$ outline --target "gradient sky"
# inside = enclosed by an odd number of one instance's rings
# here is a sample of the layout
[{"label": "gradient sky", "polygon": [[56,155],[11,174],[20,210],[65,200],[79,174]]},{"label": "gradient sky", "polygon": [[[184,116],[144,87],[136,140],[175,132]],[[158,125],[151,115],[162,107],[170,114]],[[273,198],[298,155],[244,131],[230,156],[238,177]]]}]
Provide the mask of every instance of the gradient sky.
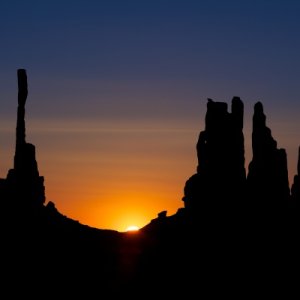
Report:
[{"label": "gradient sky", "polygon": [[246,168],[251,158],[251,122],[254,104],[260,100],[264,105],[268,125],[280,148],[285,148],[288,156],[290,185],[296,170],[297,154],[300,138],[300,1],[285,0],[213,1],[168,0],[118,1],[112,0],[102,1],[77,0],[26,1],[2,0],[0,6],[0,176],[5,177],[13,162],[17,98],[17,68],[26,68],[28,77],[29,91],[26,107],[27,141],[36,145],[39,171],[45,177],[46,201],[53,201],[60,212],[87,225],[124,231],[128,225],[144,226],[162,210],[167,210],[169,216],[183,206],[182,198],[185,181],[197,170],[196,147],[199,132],[203,130],[207,98],[230,103],[233,96],[239,96],[245,104],[245,126]]}]

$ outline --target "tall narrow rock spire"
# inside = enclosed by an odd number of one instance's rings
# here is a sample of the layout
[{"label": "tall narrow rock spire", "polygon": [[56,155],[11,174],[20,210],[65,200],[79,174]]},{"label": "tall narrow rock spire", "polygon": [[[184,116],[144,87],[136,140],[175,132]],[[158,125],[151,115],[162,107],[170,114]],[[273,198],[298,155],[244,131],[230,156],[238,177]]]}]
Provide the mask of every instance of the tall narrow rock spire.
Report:
[{"label": "tall narrow rock spire", "polygon": [[275,209],[287,204],[290,193],[288,179],[287,158],[285,149],[278,149],[276,140],[272,137],[271,130],[266,125],[266,116],[264,113],[262,102],[257,102],[254,107],[252,141],[253,158],[249,165],[249,170],[247,178],[248,192],[251,203],[256,202],[254,206],[263,208],[268,210],[273,208]]},{"label": "tall narrow rock spire", "polygon": [[26,70],[22,69],[18,69],[18,101],[17,122],[16,137],[16,141],[17,145],[19,144],[23,144],[26,142],[25,137],[26,137],[25,118],[25,106],[28,93],[27,80]]},{"label": "tall narrow rock spire", "polygon": [[17,73],[18,79],[18,105],[17,114],[16,137],[16,144],[14,160],[14,168],[9,171],[7,178],[7,182],[12,193],[11,197],[25,205],[39,205],[43,204],[45,200],[44,185],[44,177],[39,175],[38,167],[36,159],[35,146],[32,144],[26,142],[25,108],[28,92],[26,70],[18,69]]},{"label": "tall narrow rock spire", "polygon": [[18,69],[17,73],[18,81],[18,104],[17,113],[16,136],[16,146],[15,150],[14,169],[18,169],[22,163],[23,159],[20,157],[24,156],[22,154],[24,150],[24,146],[26,143],[26,137],[25,114],[25,106],[28,94],[27,77],[26,70],[24,69]]}]

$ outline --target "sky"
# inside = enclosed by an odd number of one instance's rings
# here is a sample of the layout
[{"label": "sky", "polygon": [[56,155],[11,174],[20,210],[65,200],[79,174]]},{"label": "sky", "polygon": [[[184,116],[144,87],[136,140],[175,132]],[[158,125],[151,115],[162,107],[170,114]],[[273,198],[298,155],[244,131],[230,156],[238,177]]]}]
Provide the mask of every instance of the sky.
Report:
[{"label": "sky", "polygon": [[46,202],[52,201],[61,213],[92,227],[125,231],[128,225],[144,226],[165,209],[170,216],[183,206],[183,190],[186,180],[196,172],[197,163],[196,146],[199,133],[204,127],[207,98],[230,103],[233,96],[239,96],[245,105],[244,124],[246,170],[251,159],[251,133],[253,106],[258,100],[263,103],[268,125],[280,148],[285,148],[288,156],[289,180],[291,185],[296,169],[298,148],[300,144],[300,1],[286,0],[219,1],[163,0],[140,1],[122,0],[76,0],[26,1],[2,0],[0,7],[0,177],[5,178],[8,171],[13,165],[17,100],[17,69],[23,68],[27,71],[29,90],[26,106],[27,141],[35,145],[40,175],[45,176]]}]

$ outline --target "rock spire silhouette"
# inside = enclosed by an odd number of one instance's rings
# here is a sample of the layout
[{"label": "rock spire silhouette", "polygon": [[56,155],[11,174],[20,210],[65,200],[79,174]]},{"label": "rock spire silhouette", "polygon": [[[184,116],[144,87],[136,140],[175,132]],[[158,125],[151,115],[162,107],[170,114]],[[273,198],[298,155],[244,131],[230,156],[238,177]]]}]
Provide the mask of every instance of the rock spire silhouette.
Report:
[{"label": "rock spire silhouette", "polygon": [[289,204],[288,202],[290,194],[288,178],[287,157],[285,149],[277,149],[277,142],[273,139],[270,128],[266,127],[266,117],[263,110],[263,106],[261,102],[257,102],[254,107],[252,141],[252,148],[253,158],[249,165],[247,180],[247,197],[249,197],[251,204],[260,209],[281,209]]},{"label": "rock spire silhouette", "polygon": [[[205,120],[205,130],[200,132],[197,147],[198,166],[197,173],[190,177],[185,184],[183,201],[187,212],[197,217],[203,211],[224,212],[228,213],[240,211],[251,213],[255,212],[275,210],[287,208],[291,196],[289,186],[286,149],[278,149],[276,140],[272,137],[271,130],[266,125],[266,118],[261,101],[257,102],[254,107],[252,137],[252,147],[253,157],[249,164],[247,178],[245,170],[243,123],[243,103],[239,97],[233,97],[231,107],[231,113],[228,112],[227,104],[223,102],[218,102],[208,99]],[[298,173],[295,177],[292,192],[293,199],[299,199],[299,162],[298,165]]]},{"label": "rock spire silhouette", "polygon": [[35,146],[32,144],[26,142],[25,107],[28,94],[27,78],[26,69],[18,69],[17,73],[18,83],[18,103],[17,114],[16,137],[16,142],[14,160],[14,168],[9,170],[6,180],[2,184],[4,188],[5,197],[10,199],[10,204],[16,204],[20,207],[27,208],[37,208],[42,206],[45,201],[45,196],[44,177],[39,175],[39,173],[36,159]]},{"label": "rock spire silhouette", "polygon": [[200,132],[197,147],[197,154],[198,160],[197,173],[189,178],[184,188],[184,195],[183,199],[185,207],[190,214],[198,214],[202,210],[219,210],[228,209],[238,206],[244,194],[246,180],[244,149],[243,120],[244,106],[239,97],[233,97],[231,107],[231,114],[228,110],[227,103],[222,102],[218,102],[208,99],[207,106],[207,112],[205,118],[205,130]]}]

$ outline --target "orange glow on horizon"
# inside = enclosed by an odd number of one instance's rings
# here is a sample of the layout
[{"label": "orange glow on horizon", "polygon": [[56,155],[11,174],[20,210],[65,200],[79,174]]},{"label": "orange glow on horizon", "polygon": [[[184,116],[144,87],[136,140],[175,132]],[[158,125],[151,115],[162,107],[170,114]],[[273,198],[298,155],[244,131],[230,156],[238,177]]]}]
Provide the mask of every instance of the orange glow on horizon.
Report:
[{"label": "orange glow on horizon", "polygon": [[139,227],[134,225],[131,225],[126,228],[126,232],[135,232],[139,230]]},{"label": "orange glow on horizon", "polygon": [[[159,130],[165,126],[156,124],[157,128],[143,129],[137,126],[138,130],[123,126],[120,131],[116,130],[89,131],[89,127],[78,131],[73,127],[69,130],[67,124],[62,132],[55,129],[54,132],[30,130],[31,134],[28,140],[33,141],[36,146],[36,156],[40,173],[45,179],[46,203],[51,200],[62,214],[89,226],[101,229],[110,229],[124,232],[131,223],[140,228],[144,227],[162,211],[167,209],[168,215],[172,215],[182,206],[183,188],[188,176],[193,173],[196,162],[195,150],[188,144],[196,139],[198,132],[189,130]],[[193,157],[188,164],[186,157]]]},{"label": "orange glow on horizon", "polygon": [[[169,217],[184,205],[182,199],[186,180],[196,171],[197,161],[195,146],[198,138],[199,130],[204,129],[198,124],[189,127],[195,129],[177,130],[166,130],[166,124],[155,124],[155,129],[148,124],[144,131],[142,127],[125,124],[120,130],[93,130],[94,122],[90,123],[86,122],[81,127],[65,122],[65,127],[61,130],[57,129],[51,130],[51,124],[47,124],[48,131],[33,129],[40,128],[36,123],[34,128],[28,128],[27,140],[36,146],[36,157],[40,174],[45,180],[46,203],[52,201],[60,213],[83,224],[100,229],[109,229],[124,232],[131,223],[141,228],[150,223],[161,211],[166,210]],[[279,131],[278,127],[270,125],[273,135],[281,147],[287,148],[290,181],[290,185],[296,172],[298,149],[298,143],[293,131],[283,128]],[[0,177],[5,178],[8,170],[13,166],[14,140],[14,130],[2,132],[0,127],[0,131],[4,136],[6,141],[3,145],[0,163]],[[251,128],[246,126],[245,130],[246,170],[251,157]],[[174,124],[173,128],[178,128],[178,123]],[[8,124],[5,128],[14,127]]]},{"label": "orange glow on horizon", "polygon": [[[120,232],[126,232],[129,225],[133,224],[139,228],[142,228],[146,225],[153,219],[157,217],[158,213],[166,209],[167,206],[168,215],[174,214],[180,206],[182,208],[181,200],[175,198],[174,192],[167,197],[161,198],[162,188],[158,187],[156,196],[154,191],[150,195],[149,188],[145,188],[149,195],[145,195],[139,186],[139,190],[134,193],[126,191],[122,194],[103,191],[103,194],[90,194],[89,197],[85,196],[84,201],[82,200],[83,194],[75,195],[67,201],[54,202],[58,210],[65,215],[80,222],[80,223],[101,229],[109,229],[116,230]],[[68,199],[66,194],[62,199]]]}]

